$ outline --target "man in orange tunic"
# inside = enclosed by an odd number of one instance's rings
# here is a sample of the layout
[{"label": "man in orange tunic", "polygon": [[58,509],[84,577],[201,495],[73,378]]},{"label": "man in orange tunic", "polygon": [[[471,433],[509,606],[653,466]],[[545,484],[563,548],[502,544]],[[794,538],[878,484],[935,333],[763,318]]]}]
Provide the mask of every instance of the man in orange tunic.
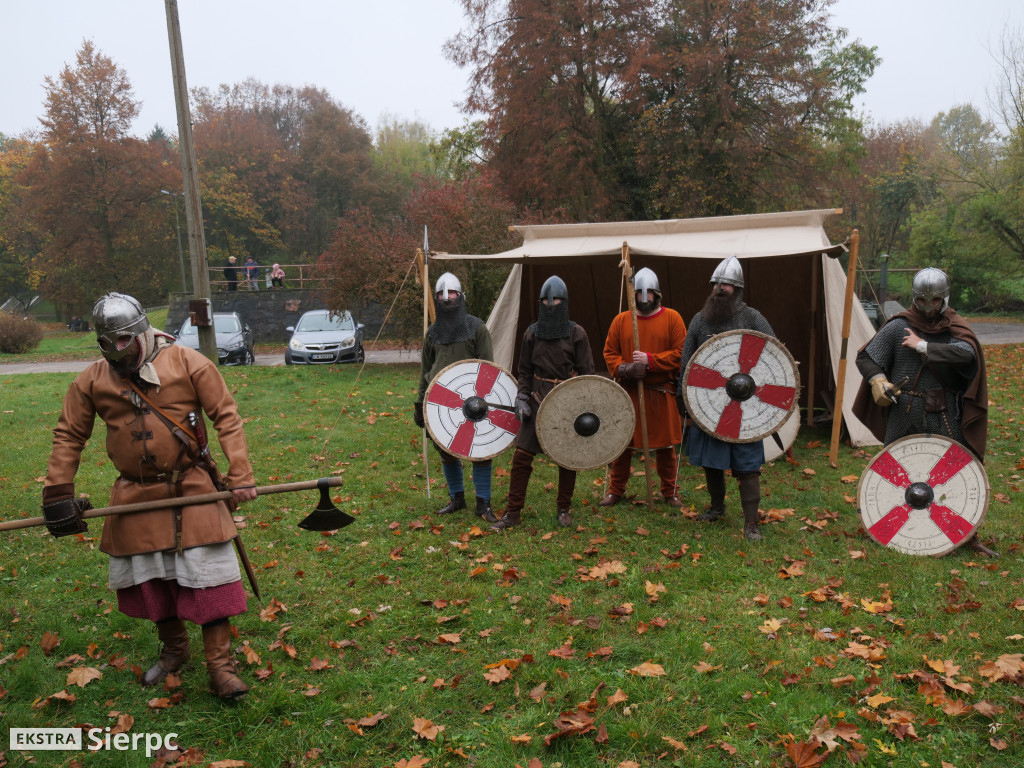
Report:
[{"label": "man in orange tunic", "polygon": [[604,356],[609,373],[627,391],[637,412],[637,423],[632,444],[611,464],[609,487],[599,506],[613,506],[621,500],[628,482],[633,451],[643,448],[641,421],[638,409],[638,387],[643,386],[649,448],[654,450],[662,498],[668,505],[677,508],[682,506],[677,494],[677,470],[675,445],[681,442],[682,424],[675,402],[676,380],[679,370],[681,350],[686,337],[686,325],[679,313],[662,305],[660,287],[656,274],[647,267],[636,272],[635,280],[639,349],[634,349],[631,313],[627,311],[616,316],[611,324],[604,349]]}]

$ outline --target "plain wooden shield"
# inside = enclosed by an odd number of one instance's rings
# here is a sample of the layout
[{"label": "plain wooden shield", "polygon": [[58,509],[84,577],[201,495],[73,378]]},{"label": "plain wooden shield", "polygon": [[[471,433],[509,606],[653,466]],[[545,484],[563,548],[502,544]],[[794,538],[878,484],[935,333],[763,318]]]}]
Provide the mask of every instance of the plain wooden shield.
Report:
[{"label": "plain wooden shield", "polygon": [[572,378],[558,384],[542,401],[536,417],[536,429],[538,440],[545,454],[558,465],[568,469],[583,471],[602,467],[616,458],[630,445],[635,429],[635,415],[632,402],[623,388],[610,379],[595,375],[585,375]]},{"label": "plain wooden shield", "polygon": [[859,511],[864,527],[873,539],[884,546],[912,555],[941,556],[955,549],[970,539],[986,517],[990,491],[986,473],[980,461],[961,444],[940,435],[913,435],[894,441],[874,457],[861,475],[858,490]]}]

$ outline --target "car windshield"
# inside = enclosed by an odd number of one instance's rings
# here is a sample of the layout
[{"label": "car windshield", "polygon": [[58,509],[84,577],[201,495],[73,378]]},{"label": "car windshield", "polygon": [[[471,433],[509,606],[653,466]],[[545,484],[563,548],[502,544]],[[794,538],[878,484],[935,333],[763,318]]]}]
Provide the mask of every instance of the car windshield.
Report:
[{"label": "car windshield", "polygon": [[308,314],[302,316],[296,328],[296,332],[319,332],[336,330],[351,331],[356,329],[350,313],[346,312],[339,315],[332,316],[326,313]]},{"label": "car windshield", "polygon": [[[214,327],[216,333],[236,333],[240,331],[238,319],[233,315],[214,315]],[[185,321],[178,335],[181,336],[192,336],[197,335],[198,331],[197,327],[192,325],[190,319]]]}]

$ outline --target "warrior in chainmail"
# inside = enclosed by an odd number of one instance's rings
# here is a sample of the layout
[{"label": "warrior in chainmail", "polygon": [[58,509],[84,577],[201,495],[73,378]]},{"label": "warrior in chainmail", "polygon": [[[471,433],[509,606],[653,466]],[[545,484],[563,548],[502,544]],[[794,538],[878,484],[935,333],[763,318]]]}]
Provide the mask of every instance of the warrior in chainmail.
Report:
[{"label": "warrior in chainmail", "polygon": [[[517,380],[516,414],[522,425],[516,437],[516,448],[512,461],[507,505],[503,517],[490,527],[493,531],[519,526],[535,455],[542,451],[536,432],[535,416],[543,399],[561,382],[578,375],[592,375],[595,369],[589,340],[584,328],[569,320],[569,298],[566,283],[556,275],[548,278],[542,286],[538,301],[538,320],[527,328],[522,339]],[[576,471],[559,466],[556,506],[557,523],[564,527],[572,524],[570,509],[576,481]]]},{"label": "warrior in chainmail", "polygon": [[[421,358],[421,372],[417,399],[414,405],[414,421],[421,430],[424,426],[423,404],[427,388],[438,373],[450,365],[469,359],[481,359],[493,362],[493,348],[490,334],[483,321],[467,312],[464,293],[460,281],[452,273],[444,273],[436,281],[434,299],[437,320],[430,325],[425,335]],[[449,504],[439,510],[439,514],[447,514],[466,508],[462,462],[435,443],[440,456],[450,498]],[[490,508],[492,460],[473,462],[472,473],[476,496],[475,514],[490,523],[498,521]]]},{"label": "warrior in chainmail", "polygon": [[[760,479],[761,467],[766,460],[762,441],[741,444],[723,441],[692,423],[686,444],[690,465],[703,467],[711,505],[696,518],[703,522],[715,522],[725,516],[725,470],[730,469],[738,484],[745,523],[744,535],[747,540],[758,541],[762,539],[759,527]],[[677,402],[682,410],[682,375],[696,350],[715,335],[734,330],[754,330],[774,337],[774,331],[762,315],[743,301],[744,278],[741,266],[736,256],[730,256],[717,266],[710,280],[712,289],[702,310],[696,314],[689,324],[687,337],[682,351]]]},{"label": "warrior in chainmail", "polygon": [[[854,413],[886,445],[900,438],[915,434],[938,434],[964,444],[983,462],[987,437],[987,386],[982,348],[971,328],[949,305],[950,285],[947,275],[936,268],[926,268],[915,275],[912,285],[913,301],[910,309],[893,316],[859,352],[855,362],[864,379],[854,403]],[[994,552],[981,545],[975,536],[969,544],[979,552],[993,556]]]}]

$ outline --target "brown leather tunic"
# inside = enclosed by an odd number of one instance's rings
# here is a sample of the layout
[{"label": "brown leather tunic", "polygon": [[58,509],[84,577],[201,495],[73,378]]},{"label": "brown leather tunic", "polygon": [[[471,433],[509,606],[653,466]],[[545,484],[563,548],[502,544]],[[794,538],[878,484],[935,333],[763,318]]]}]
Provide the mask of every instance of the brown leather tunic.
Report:
[{"label": "brown leather tunic", "polygon": [[[106,425],[106,452],[117,471],[144,482],[118,477],[111,491],[111,506],[174,497],[176,492],[170,478],[183,445],[148,407],[136,408],[129,398],[130,386],[105,360],[99,360],[76,377],[65,396],[62,413],[55,431],[43,494],[71,492],[85,445],[91,435],[97,414]],[[188,412],[201,409],[211,421],[229,465],[227,484],[231,488],[255,485],[242,423],[237,406],[216,366],[196,351],[176,344],[161,349],[152,362],[162,383],[159,390],[151,386],[145,395],[177,423],[186,425]],[[104,519],[100,550],[110,555],[123,556],[175,549],[175,510],[169,509],[109,516]],[[218,501],[181,508],[182,549],[227,541],[238,535],[226,504]],[[213,482],[204,469],[192,468],[183,473],[182,496],[216,492]]]}]

